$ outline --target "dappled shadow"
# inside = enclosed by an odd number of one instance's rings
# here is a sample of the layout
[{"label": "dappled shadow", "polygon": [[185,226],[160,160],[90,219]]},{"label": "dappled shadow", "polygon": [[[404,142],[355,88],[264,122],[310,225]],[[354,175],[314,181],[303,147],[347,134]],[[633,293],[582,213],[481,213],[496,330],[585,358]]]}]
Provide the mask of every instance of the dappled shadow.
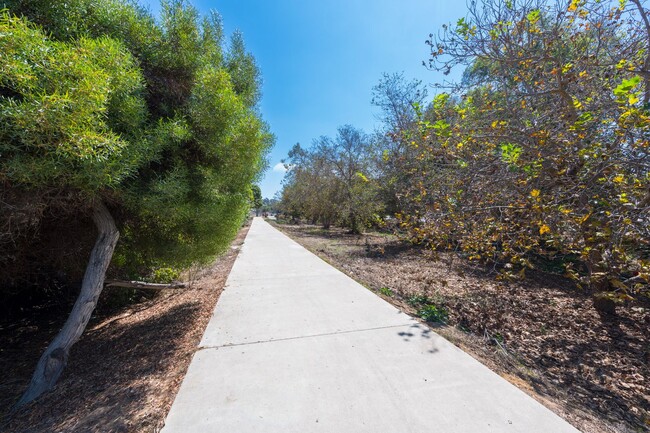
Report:
[{"label": "dappled shadow", "polygon": [[433,354],[439,352],[439,349],[435,347],[434,342],[433,336],[433,332],[430,328],[425,325],[421,324],[412,324],[407,331],[401,331],[396,334],[405,342],[421,343],[423,339],[424,340],[429,340],[427,345],[431,344],[431,347],[427,351],[428,353]]},{"label": "dappled shadow", "polygon": [[[650,412],[650,400],[635,396],[643,395],[647,388],[644,380],[650,373],[650,353],[647,338],[643,338],[643,330],[639,329],[633,333],[628,331],[643,325],[625,317],[610,317],[608,321],[602,322],[593,329],[594,334],[599,336],[585,341],[576,342],[576,338],[568,337],[544,341],[540,348],[539,355],[535,361],[538,366],[552,372],[552,379],[568,393],[568,404],[576,407],[585,406],[589,407],[614,423],[624,419],[631,424],[637,424],[642,430],[641,411]],[[542,381],[536,381],[535,388],[541,394],[556,394],[555,390]],[[598,399],[593,398],[594,393],[598,395]]]},{"label": "dappled shadow", "polygon": [[[192,329],[195,317],[201,308],[196,302],[185,302],[171,308],[162,314],[147,318],[135,323],[112,323],[95,331],[90,331],[71,349],[70,362],[55,389],[17,414],[6,427],[6,432],[31,430],[37,431],[98,432],[126,432],[131,430],[125,414],[141,410],[142,404],[150,390],[144,379],[150,376],[162,376],[182,360],[174,356],[178,341]],[[30,379],[23,371],[22,380],[14,377],[13,394],[17,398]],[[73,408],[67,405],[68,401],[81,401],[80,395],[85,396],[83,405]],[[152,432],[158,426],[151,425]],[[22,386],[17,386],[16,382],[22,382]],[[157,422],[152,415],[152,423]]]}]

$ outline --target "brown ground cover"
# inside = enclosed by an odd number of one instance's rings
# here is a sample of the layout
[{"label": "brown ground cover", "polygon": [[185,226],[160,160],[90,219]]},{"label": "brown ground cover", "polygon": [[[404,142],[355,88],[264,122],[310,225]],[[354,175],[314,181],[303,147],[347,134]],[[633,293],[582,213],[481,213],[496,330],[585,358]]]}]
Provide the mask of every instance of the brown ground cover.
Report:
[{"label": "brown ground cover", "polygon": [[[196,272],[189,289],[165,291],[153,299],[145,300],[120,311],[102,312],[102,298],[98,306],[98,314],[93,317],[81,339],[72,349],[68,366],[54,390],[0,425],[0,431],[15,432],[155,432],[160,430],[209,319],[248,230],[247,226],[239,233],[230,250],[209,267]],[[28,382],[38,359],[47,344],[66,318],[63,307],[56,314],[40,314],[0,327],[0,414],[5,416]]]},{"label": "brown ground cover", "polygon": [[498,281],[490,272],[444,254],[434,261],[431,253],[402,243],[392,236],[374,233],[356,236],[337,229],[326,231],[314,226],[297,226],[277,224],[279,228],[303,245],[369,288],[411,314],[418,315],[423,299],[448,315],[448,325],[435,328],[438,332],[569,421],[585,433],[650,431],[650,309],[648,305],[637,305],[619,309],[618,317],[602,317],[593,309],[589,296],[561,277],[539,273],[519,282]]}]

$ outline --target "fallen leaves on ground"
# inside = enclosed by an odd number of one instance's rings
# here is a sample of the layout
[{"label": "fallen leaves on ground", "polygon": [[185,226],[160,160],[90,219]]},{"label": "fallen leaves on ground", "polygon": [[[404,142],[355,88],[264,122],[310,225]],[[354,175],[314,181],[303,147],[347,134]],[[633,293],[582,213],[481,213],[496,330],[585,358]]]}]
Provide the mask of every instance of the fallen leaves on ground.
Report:
[{"label": "fallen leaves on ground", "polygon": [[[127,310],[93,318],[79,342],[72,348],[69,363],[54,390],[22,410],[0,429],[7,432],[155,432],[160,430],[224,285],[248,229],[244,228],[239,233],[230,250],[209,267],[200,271],[189,289],[166,291],[153,298],[131,306]],[[59,318],[50,319],[42,315],[0,328],[0,369],[3,373],[0,380],[0,413],[6,413],[28,383],[36,363],[43,350],[67,317],[61,313]]]},{"label": "fallen leaves on ground", "polygon": [[324,230],[314,226],[276,225],[302,244],[374,291],[391,294],[385,298],[414,315],[417,310],[408,302],[414,295],[426,295],[432,302],[445,308],[449,315],[448,326],[436,330],[579,428],[583,433],[636,432],[650,429],[650,330],[650,309],[646,306],[619,308],[618,317],[601,317],[592,306],[591,297],[560,277],[540,273],[519,282],[497,281],[493,274],[450,255],[439,254],[436,261],[433,253],[401,243],[394,236],[374,233],[357,236],[338,229]]}]

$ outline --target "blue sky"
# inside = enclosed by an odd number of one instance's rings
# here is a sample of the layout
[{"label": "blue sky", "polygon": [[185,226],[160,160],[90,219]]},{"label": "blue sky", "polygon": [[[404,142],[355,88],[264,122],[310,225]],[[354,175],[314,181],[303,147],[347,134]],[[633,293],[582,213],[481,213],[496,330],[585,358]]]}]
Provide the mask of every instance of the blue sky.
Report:
[{"label": "blue sky", "polygon": [[[269,124],[277,140],[269,159],[270,166],[260,184],[264,197],[271,197],[280,190],[283,173],[274,168],[296,142],[308,147],[320,135],[334,136],[339,125],[351,124],[370,133],[375,127],[377,111],[370,103],[372,87],[377,84],[383,73],[403,72],[406,78],[417,78],[428,84],[442,81],[445,77],[422,66],[422,61],[428,59],[428,46],[424,44],[430,33],[436,33],[444,23],[454,22],[466,13],[465,1],[421,0],[190,0],[202,14],[214,8],[222,15],[225,30],[228,35],[237,29],[242,31],[249,51],[255,56],[263,75],[263,95],[260,106],[263,117]],[[138,0],[155,14],[159,11],[158,0]]]}]

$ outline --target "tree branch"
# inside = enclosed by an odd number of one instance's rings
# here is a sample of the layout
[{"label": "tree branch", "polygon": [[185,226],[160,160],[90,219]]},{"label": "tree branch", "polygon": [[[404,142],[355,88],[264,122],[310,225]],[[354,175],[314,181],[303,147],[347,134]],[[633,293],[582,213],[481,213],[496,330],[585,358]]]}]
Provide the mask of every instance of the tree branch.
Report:
[{"label": "tree branch", "polygon": [[176,289],[182,289],[188,286],[184,283],[177,282],[166,284],[137,281],[111,280],[106,280],[106,287],[118,287],[127,288],[146,289],[153,290]]}]

